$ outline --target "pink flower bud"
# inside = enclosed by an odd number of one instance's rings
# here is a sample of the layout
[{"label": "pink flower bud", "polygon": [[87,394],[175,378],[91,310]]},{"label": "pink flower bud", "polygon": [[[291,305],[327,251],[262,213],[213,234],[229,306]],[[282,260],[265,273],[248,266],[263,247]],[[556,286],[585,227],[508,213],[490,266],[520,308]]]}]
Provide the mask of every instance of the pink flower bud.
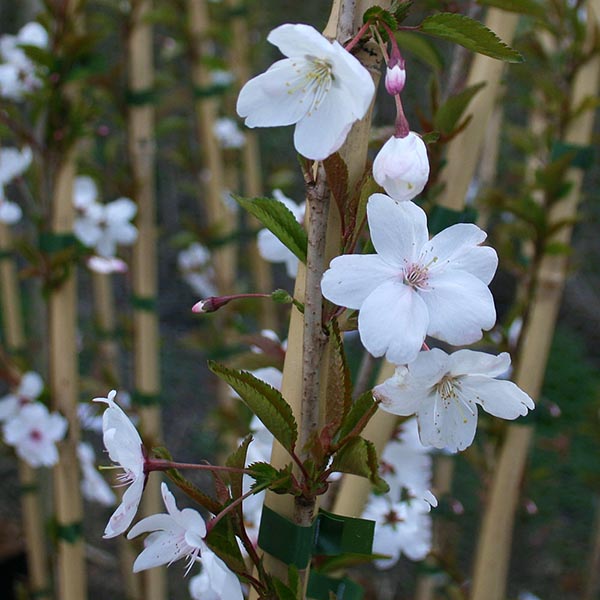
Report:
[{"label": "pink flower bud", "polygon": [[392,66],[390,60],[390,65],[388,65],[385,78],[385,85],[387,92],[391,95],[396,95],[402,92],[406,79],[406,72],[403,61]]},{"label": "pink flower bud", "polygon": [[404,137],[392,137],[384,145],[376,157],[373,164],[373,176],[376,182],[383,187],[388,195],[396,201],[406,201],[411,200],[423,190],[428,180],[429,174],[429,163],[425,143],[415,132],[410,132]]}]

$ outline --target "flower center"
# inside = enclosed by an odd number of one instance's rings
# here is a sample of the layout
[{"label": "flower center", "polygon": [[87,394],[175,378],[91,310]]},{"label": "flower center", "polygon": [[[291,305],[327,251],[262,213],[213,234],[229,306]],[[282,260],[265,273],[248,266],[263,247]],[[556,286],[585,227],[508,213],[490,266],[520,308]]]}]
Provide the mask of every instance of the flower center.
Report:
[{"label": "flower center", "polygon": [[289,88],[288,93],[293,94],[299,91],[306,97],[308,97],[308,109],[306,115],[310,116],[313,111],[317,110],[320,104],[329,91],[334,78],[332,66],[328,61],[311,56],[306,56],[306,62],[302,67],[295,63],[293,65],[300,78],[297,86],[293,87],[288,83]]},{"label": "flower center", "polygon": [[418,263],[409,266],[404,272],[403,283],[415,289],[423,290],[427,288],[428,276],[428,268]]},{"label": "flower center", "polygon": [[454,387],[459,387],[455,378],[446,373],[437,385],[437,392],[440,396],[446,405],[451,399],[457,399],[458,395]]},{"label": "flower center", "polygon": [[30,437],[34,442],[38,442],[42,440],[42,434],[39,430],[35,429],[34,429],[29,433]]}]

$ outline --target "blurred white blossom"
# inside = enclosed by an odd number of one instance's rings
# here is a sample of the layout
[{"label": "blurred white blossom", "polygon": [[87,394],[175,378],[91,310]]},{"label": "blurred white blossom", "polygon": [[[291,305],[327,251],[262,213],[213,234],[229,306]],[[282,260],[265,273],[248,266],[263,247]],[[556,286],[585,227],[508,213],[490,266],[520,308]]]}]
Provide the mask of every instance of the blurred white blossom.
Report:
[{"label": "blurred white blossom", "polygon": [[177,260],[179,270],[187,284],[192,288],[195,293],[201,297],[206,298],[219,295],[215,283],[215,274],[211,262],[211,255],[208,249],[199,243],[194,242],[184,250],[180,251],[178,255]]},{"label": "blurred white blossom", "polygon": [[5,148],[0,148],[0,223],[13,224],[19,221],[22,215],[22,211],[19,205],[6,199],[4,187],[14,179],[22,175],[29,167],[32,161],[32,152],[29,147],[25,147],[21,150],[10,147]]},{"label": "blurred white blossom", "polygon": [[82,474],[81,489],[83,497],[90,501],[99,503],[105,506],[113,506],[116,502],[116,497],[109,485],[99,472],[96,465],[96,457],[92,446],[86,442],[79,442],[77,449],[77,453]]},{"label": "blurred white blossom", "polygon": [[223,117],[216,120],[213,126],[214,135],[221,146],[226,149],[235,149],[243,147],[245,143],[245,137],[243,133],[239,128],[237,124],[233,119],[227,117]]}]

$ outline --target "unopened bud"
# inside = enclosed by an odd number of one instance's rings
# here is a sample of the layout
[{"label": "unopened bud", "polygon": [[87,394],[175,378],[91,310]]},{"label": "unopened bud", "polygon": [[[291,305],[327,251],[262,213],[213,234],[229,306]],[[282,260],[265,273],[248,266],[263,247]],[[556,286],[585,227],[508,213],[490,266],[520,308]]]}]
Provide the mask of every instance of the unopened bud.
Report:
[{"label": "unopened bud", "polygon": [[386,70],[385,85],[387,92],[391,95],[396,95],[401,93],[404,87],[406,79],[406,71],[404,67],[404,61],[399,62],[392,66],[391,67],[391,60]]},{"label": "unopened bud", "polygon": [[192,307],[192,311],[196,313],[209,313],[214,312],[231,301],[234,298],[230,296],[220,297],[212,297],[201,300]]}]

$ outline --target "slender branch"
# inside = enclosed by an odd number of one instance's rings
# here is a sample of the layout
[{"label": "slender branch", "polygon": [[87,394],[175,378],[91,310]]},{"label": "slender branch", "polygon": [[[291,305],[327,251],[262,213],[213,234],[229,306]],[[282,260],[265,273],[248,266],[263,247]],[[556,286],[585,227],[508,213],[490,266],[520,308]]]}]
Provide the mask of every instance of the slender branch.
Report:
[{"label": "slender branch", "polygon": [[238,506],[246,499],[252,495],[260,492],[269,487],[269,483],[264,483],[250,490],[241,496],[235,499],[232,503],[228,505],[217,515],[207,523],[207,536],[217,523],[225,516]]},{"label": "slender branch", "polygon": [[223,466],[218,466],[207,464],[206,465],[190,463],[182,463],[159,459],[148,459],[144,466],[144,470],[147,474],[152,471],[165,471],[171,469],[184,469],[203,470],[227,472],[240,473],[252,475],[252,471],[248,469]]}]

